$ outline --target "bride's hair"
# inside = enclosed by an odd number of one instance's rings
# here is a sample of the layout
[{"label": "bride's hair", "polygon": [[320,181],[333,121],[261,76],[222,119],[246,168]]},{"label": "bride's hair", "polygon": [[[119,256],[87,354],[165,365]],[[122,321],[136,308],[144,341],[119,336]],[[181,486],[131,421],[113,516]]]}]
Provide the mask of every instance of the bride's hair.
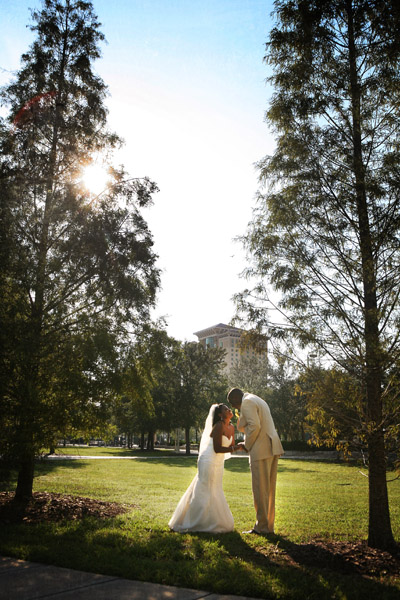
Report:
[{"label": "bride's hair", "polygon": [[222,408],[226,405],[222,403],[220,403],[215,407],[213,419],[213,426],[218,422],[221,420],[221,414]]}]

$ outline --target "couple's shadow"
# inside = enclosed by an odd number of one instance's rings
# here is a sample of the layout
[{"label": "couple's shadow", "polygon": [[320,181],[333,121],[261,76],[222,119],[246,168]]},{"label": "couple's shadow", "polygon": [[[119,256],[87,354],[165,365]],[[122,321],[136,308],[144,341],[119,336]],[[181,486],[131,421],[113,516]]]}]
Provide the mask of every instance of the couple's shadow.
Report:
[{"label": "couple's shadow", "polygon": [[192,538],[199,537],[199,543],[206,538],[215,540],[221,548],[221,560],[229,570],[228,563],[233,560],[231,581],[234,588],[234,582],[246,581],[246,586],[240,590],[240,584],[234,593],[248,597],[259,592],[260,577],[264,578],[265,592],[264,598],[276,598],[276,582],[285,590],[284,597],[299,598],[299,578],[301,578],[303,594],[308,590],[311,595],[304,597],[332,598],[340,588],[344,598],[359,598],[361,590],[365,597],[380,597],[384,589],[388,594],[388,598],[395,597],[390,594],[399,592],[389,584],[382,584],[369,578],[359,571],[357,564],[353,564],[334,549],[314,541],[304,544],[298,544],[280,534],[268,534],[262,535],[241,533],[237,531],[225,534],[191,534]]},{"label": "couple's shadow", "polygon": [[[281,563],[289,558],[291,563],[300,566],[324,568],[334,571],[339,571],[343,574],[361,574],[360,566],[357,561],[352,561],[334,545],[325,544],[322,540],[317,540],[306,543],[297,544],[281,534],[248,534],[235,531],[225,536],[220,536],[221,544],[229,551],[235,548],[240,548],[245,554],[250,552],[252,556],[265,564],[269,562]],[[400,545],[396,545],[392,556],[398,560],[400,556]],[[255,544],[247,542],[251,539],[255,540]]]}]

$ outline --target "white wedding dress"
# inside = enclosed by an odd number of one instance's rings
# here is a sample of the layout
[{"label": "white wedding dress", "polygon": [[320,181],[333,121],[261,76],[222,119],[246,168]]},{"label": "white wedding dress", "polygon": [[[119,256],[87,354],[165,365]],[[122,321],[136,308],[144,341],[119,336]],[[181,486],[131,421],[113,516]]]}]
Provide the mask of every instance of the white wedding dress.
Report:
[{"label": "white wedding dress", "polygon": [[[213,446],[213,438],[210,437],[205,449],[199,456],[198,465],[198,472],[178,504],[174,513],[169,522],[169,526],[173,531],[186,532],[190,531],[220,533],[231,532],[234,528],[234,520],[224,495],[222,484],[225,458],[229,458],[226,453],[215,453]],[[233,436],[229,439],[222,434],[222,446],[229,447],[233,441]]]}]

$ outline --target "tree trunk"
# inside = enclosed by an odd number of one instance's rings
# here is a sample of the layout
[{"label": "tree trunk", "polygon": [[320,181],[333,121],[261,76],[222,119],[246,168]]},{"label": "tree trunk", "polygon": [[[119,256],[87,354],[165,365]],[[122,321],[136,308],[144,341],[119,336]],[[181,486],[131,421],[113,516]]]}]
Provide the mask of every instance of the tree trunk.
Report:
[{"label": "tree trunk", "polygon": [[175,434],[175,452],[179,453],[180,451],[180,430],[178,429],[176,429]]},{"label": "tree trunk", "polygon": [[353,129],[353,155],[355,180],[363,282],[364,310],[365,360],[366,393],[368,424],[371,429],[369,441],[369,528],[368,545],[382,549],[387,549],[395,545],[391,527],[386,478],[386,465],[382,419],[382,365],[379,330],[375,267],[366,193],[365,173],[362,152],[361,111],[361,93],[357,70],[356,51],[354,37],[352,0],[347,1],[349,48],[349,58]]},{"label": "tree trunk", "polygon": [[185,435],[186,451],[186,455],[190,455],[191,454],[190,449],[190,428],[186,427],[185,430]]},{"label": "tree trunk", "polygon": [[[68,14],[67,16],[66,31],[64,37],[63,52],[58,79],[58,87],[56,103],[56,110],[53,128],[52,140],[49,157],[46,195],[41,233],[38,248],[35,290],[35,298],[32,309],[31,322],[31,335],[27,360],[26,381],[26,389],[31,391],[22,399],[26,406],[25,415],[25,425],[21,429],[23,438],[22,443],[28,445],[28,438],[32,438],[32,424],[28,418],[29,404],[33,398],[35,402],[41,402],[37,395],[42,347],[43,323],[45,300],[45,289],[49,231],[52,214],[54,179],[61,115],[63,108],[62,98],[64,87],[65,74],[64,74],[67,51],[68,27]],[[16,495],[16,501],[24,501],[32,496],[34,468],[34,452],[30,448],[21,458]]]},{"label": "tree trunk", "polygon": [[19,469],[17,486],[14,499],[15,503],[22,505],[26,504],[32,498],[34,473],[34,453],[28,453],[21,460]]},{"label": "tree trunk", "polygon": [[369,519],[368,542],[369,546],[385,550],[392,550],[396,546],[391,527],[386,476],[386,462],[383,432],[379,429],[370,436],[368,448],[369,448]]},{"label": "tree trunk", "polygon": [[148,432],[147,443],[147,450],[151,451],[154,450],[154,432],[150,432],[152,431]]}]

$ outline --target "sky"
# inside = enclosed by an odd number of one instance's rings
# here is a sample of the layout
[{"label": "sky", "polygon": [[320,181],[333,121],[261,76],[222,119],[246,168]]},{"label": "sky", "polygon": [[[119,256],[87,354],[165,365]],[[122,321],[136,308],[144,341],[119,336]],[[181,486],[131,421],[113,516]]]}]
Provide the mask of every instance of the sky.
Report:
[{"label": "sky", "polygon": [[[92,0],[107,41],[102,47],[102,58],[94,63],[94,68],[108,86],[109,127],[124,139],[125,145],[114,158],[114,165],[123,164],[132,177],[148,177],[157,183],[160,190],[154,197],[154,205],[145,211],[161,271],[161,288],[153,318],[166,317],[168,334],[180,340],[197,340],[193,333],[218,323],[229,323],[236,313],[232,296],[247,286],[240,274],[246,266],[245,250],[236,238],[244,234],[251,219],[259,183],[255,163],[273,151],[274,141],[263,118],[272,92],[266,82],[269,73],[263,59],[271,25],[272,0],[104,0]],[[35,38],[27,27],[30,22],[30,8],[40,8],[41,0],[0,0],[0,85],[7,83],[20,65],[20,56]]]}]

